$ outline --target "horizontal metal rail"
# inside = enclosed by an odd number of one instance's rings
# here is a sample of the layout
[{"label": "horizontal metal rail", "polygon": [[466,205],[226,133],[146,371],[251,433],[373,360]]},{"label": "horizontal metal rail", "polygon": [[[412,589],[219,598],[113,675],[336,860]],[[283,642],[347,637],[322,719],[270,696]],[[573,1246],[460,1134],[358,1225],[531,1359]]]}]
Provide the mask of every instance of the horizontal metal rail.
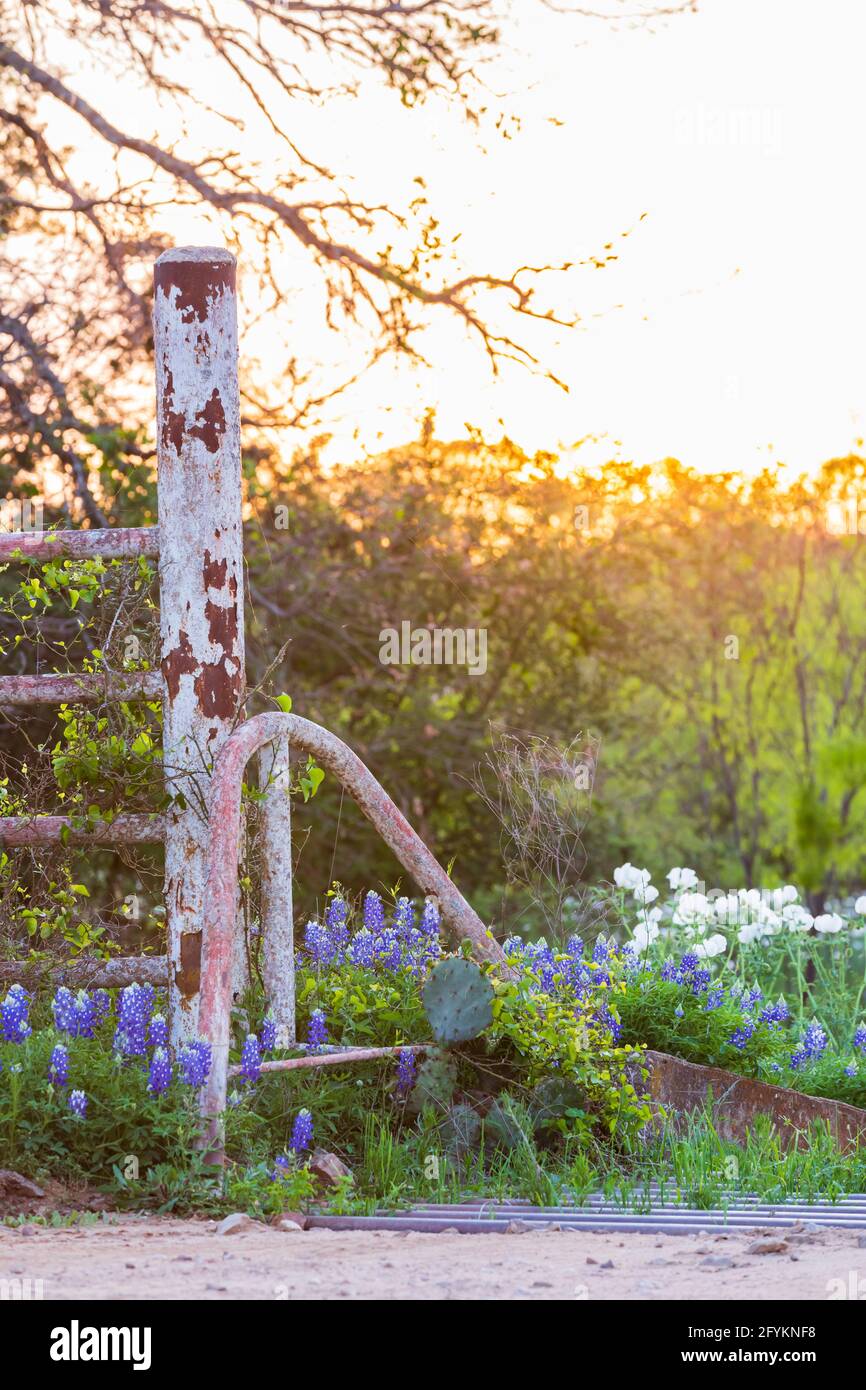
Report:
[{"label": "horizontal metal rail", "polygon": [[[396,1046],[336,1049],[320,1054],[309,1054],[301,1057],[263,1062],[260,1067],[261,1072],[268,1073],[298,1069],[359,1063],[398,1055],[405,1050],[416,1052],[425,1051],[437,1045],[430,1043],[421,1044],[408,1043]],[[242,1074],[240,1064],[228,1068],[228,1076],[233,1077]]]},{"label": "horizontal metal rail", "polygon": [[124,843],[158,843],[163,840],[165,831],[165,818],[158,814],[122,814],[111,820],[103,820],[83,825],[65,816],[10,817],[0,818],[0,845],[12,847],[41,846],[60,843],[106,845]]},{"label": "horizontal metal rail", "polygon": [[90,559],[96,558],[113,559],[157,558],[159,554],[159,527],[141,528],[113,528],[85,530],[29,531],[0,533],[0,562],[27,560],[43,561],[59,558]]},{"label": "horizontal metal rail", "polygon": [[161,699],[163,687],[162,677],[159,671],[123,673],[89,673],[55,674],[0,677],[0,706],[29,706],[35,704],[110,702]]},{"label": "horizontal metal rail", "polygon": [[64,982],[81,987],[122,987],[132,983],[149,984],[158,987],[168,985],[168,958],[163,955],[148,957],[118,957],[103,961],[87,958],[80,958],[74,961],[61,962],[24,960],[0,961],[0,980],[34,985],[45,981]]}]

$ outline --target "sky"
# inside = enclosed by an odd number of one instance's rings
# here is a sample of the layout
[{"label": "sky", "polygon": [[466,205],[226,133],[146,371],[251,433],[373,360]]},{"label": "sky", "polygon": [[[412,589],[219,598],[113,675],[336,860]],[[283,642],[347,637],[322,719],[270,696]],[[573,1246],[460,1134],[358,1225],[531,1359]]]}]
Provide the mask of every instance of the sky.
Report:
[{"label": "sky", "polygon": [[[297,140],[334,167],[351,172],[355,188],[370,200],[405,207],[417,190],[413,176],[423,174],[430,203],[447,232],[462,232],[457,250],[463,267],[504,270],[516,264],[573,262],[611,241],[619,258],[609,269],[575,271],[556,291],[581,317],[574,331],[532,327],[527,341],[569,390],[512,366],[493,379],[483,352],[443,315],[435,317],[422,343],[430,369],[383,363],[340,400],[326,422],[339,457],[397,444],[414,434],[426,407],[435,409],[439,437],[460,436],[469,422],[494,440],[504,432],[526,448],[565,451],[581,439],[580,460],[627,457],[644,464],[672,455],[697,468],[755,470],[775,460],[798,473],[857,446],[866,429],[864,199],[863,155],[866,109],[861,57],[866,48],[866,5],[849,0],[699,0],[698,10],[647,30],[558,15],[534,0],[518,0],[506,47],[484,79],[521,122],[508,139],[463,124],[456,111],[437,101],[408,113],[369,82],[361,97],[298,112]],[[278,363],[277,343],[328,362],[335,372],[357,365],[356,345],[323,332],[319,293],[300,249],[284,258],[285,299],[253,332],[249,345]],[[165,211],[166,225],[179,242],[212,239],[200,213]],[[135,97],[102,84],[101,103],[129,128]],[[92,90],[98,75],[84,72],[78,88]],[[262,134],[262,162],[278,158]]]}]

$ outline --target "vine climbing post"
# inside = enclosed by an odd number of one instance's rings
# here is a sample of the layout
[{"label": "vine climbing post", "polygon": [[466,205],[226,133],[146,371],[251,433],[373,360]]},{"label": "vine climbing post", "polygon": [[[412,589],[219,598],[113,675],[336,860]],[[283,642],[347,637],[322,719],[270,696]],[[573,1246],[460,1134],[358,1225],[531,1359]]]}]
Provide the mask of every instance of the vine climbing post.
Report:
[{"label": "vine climbing post", "polygon": [[170,249],[157,260],[154,272],[154,347],[156,372],[163,738],[166,789],[171,797],[165,823],[165,896],[172,1044],[197,1034],[208,828],[209,773],[215,758],[241,713],[245,687],[239,388],[235,259],[222,248],[186,248]]}]

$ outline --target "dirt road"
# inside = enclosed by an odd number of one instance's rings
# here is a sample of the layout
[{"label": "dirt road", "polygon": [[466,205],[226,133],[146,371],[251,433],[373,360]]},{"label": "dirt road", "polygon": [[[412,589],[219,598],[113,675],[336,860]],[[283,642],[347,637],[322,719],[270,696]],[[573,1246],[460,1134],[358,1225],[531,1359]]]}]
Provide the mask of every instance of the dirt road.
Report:
[{"label": "dirt road", "polygon": [[785,1236],[785,1249],[775,1253],[748,1253],[755,1240],[778,1241],[780,1232],[669,1236],[535,1232],[497,1235],[336,1233],[321,1230],[282,1232],[257,1224],[230,1236],[217,1235],[215,1221],[124,1218],[84,1228],[54,1229],[37,1226],[0,1229],[0,1294],[20,1280],[41,1280],[41,1296],[50,1300],[167,1298],[172,1299],[414,1299],[723,1300],[727,1298],[813,1300],[866,1296],[866,1253],[856,1233],[834,1230],[804,1231]]}]

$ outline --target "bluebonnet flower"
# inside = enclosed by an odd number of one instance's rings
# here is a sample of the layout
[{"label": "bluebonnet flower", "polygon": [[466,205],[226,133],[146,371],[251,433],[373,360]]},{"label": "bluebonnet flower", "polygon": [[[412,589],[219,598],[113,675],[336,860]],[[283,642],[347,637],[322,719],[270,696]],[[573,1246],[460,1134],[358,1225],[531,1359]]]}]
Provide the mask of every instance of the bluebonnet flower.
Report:
[{"label": "bluebonnet flower", "polygon": [[383,905],[380,897],[376,892],[371,890],[365,896],[363,911],[363,926],[373,937],[385,929],[385,915]]},{"label": "bluebonnet flower", "polygon": [[332,950],[334,959],[341,957],[349,940],[348,917],[348,905],[342,897],[336,896],[331,900],[325,914],[325,926],[330,936]]},{"label": "bluebonnet flower", "polygon": [[71,1090],[67,1103],[68,1107],[77,1118],[85,1119],[87,1110],[87,1098],[85,1093],[81,1089]]},{"label": "bluebonnet flower", "polygon": [[725,991],[723,986],[719,985],[715,985],[712,989],[708,990],[704,1006],[704,1011],[713,1011],[718,1008],[723,1004]]},{"label": "bluebonnet flower", "polygon": [[755,1031],[755,1022],[751,1019],[745,1018],[741,1027],[734,1032],[728,1041],[733,1046],[742,1051],[746,1048]]},{"label": "bluebonnet flower", "polygon": [[759,1016],[759,1020],[772,1026],[776,1026],[788,1020],[790,1013],[787,1003],[781,995],[776,1003],[768,1005],[762,1010]]},{"label": "bluebonnet flower", "polygon": [[763,993],[759,987],[755,985],[743,996],[742,1003],[742,1008],[746,1011],[751,1010],[755,1005],[763,1000]]},{"label": "bluebonnet flower", "polygon": [[866,1051],[866,1024],[861,1023],[855,1031],[853,1039],[853,1046],[859,1050]]},{"label": "bluebonnet flower", "polygon": [[438,948],[440,928],[440,916],[439,909],[436,903],[428,899],[423,909],[421,921],[421,930],[425,936],[435,942]]},{"label": "bluebonnet flower", "polygon": [[163,1014],[154,1014],[150,1022],[147,1035],[149,1045],[160,1048],[165,1048],[168,1044],[168,1024]]},{"label": "bluebonnet flower", "polygon": [[805,1030],[802,1041],[802,1047],[806,1056],[811,1059],[816,1059],[822,1055],[828,1045],[828,1039],[826,1034],[814,1017]]},{"label": "bluebonnet flower", "polygon": [[401,942],[394,930],[387,928],[374,940],[375,958],[381,963],[384,968],[393,971],[398,970],[402,963],[402,955]]},{"label": "bluebonnet flower", "polygon": [[324,1045],[328,1042],[328,1030],[324,1010],[317,1008],[311,1011],[307,1032],[307,1040],[309,1044],[316,1047]]},{"label": "bluebonnet flower", "polygon": [[688,982],[690,985],[693,995],[697,997],[708,989],[712,979],[711,974],[707,969],[698,969],[691,972]]},{"label": "bluebonnet flower", "polygon": [[611,953],[611,947],[604,936],[600,935],[597,939],[592,954],[592,959],[594,963],[601,965],[607,962]]},{"label": "bluebonnet flower", "polygon": [[240,1076],[247,1082],[252,1083],[258,1080],[261,1072],[261,1052],[257,1036],[249,1033],[242,1047],[240,1065]]},{"label": "bluebonnet flower", "polygon": [[663,981],[669,982],[682,983],[682,969],[673,961],[667,958],[661,966],[660,977]]},{"label": "bluebonnet flower", "polygon": [[19,984],[12,984],[0,1008],[0,1015],[2,1019],[3,1041],[22,1044],[33,1032],[29,1021],[29,1010],[30,994]]},{"label": "bluebonnet flower", "polygon": [[62,1044],[57,1044],[53,1049],[49,1060],[48,1071],[49,1083],[64,1088],[68,1082],[68,1068],[69,1062],[67,1048]]},{"label": "bluebonnet flower", "polygon": [[612,1041],[616,1044],[621,1034],[622,1028],[620,1023],[611,1012],[605,1001],[596,1012],[593,1020],[608,1029],[611,1035]]},{"label": "bluebonnet flower", "polygon": [[856,1062],[847,1064],[844,1070],[847,1076],[852,1077],[857,1075],[858,1069]]},{"label": "bluebonnet flower", "polygon": [[304,946],[312,965],[320,967],[328,967],[333,963],[336,953],[336,947],[332,934],[328,928],[311,919],[306,925],[304,931]]},{"label": "bluebonnet flower", "polygon": [[261,1024],[259,1034],[261,1048],[262,1052],[271,1052],[276,1049],[277,1033],[276,1021],[272,1010],[268,1010]]},{"label": "bluebonnet flower", "polygon": [[402,1048],[398,1055],[397,1064],[397,1076],[396,1091],[398,1095],[404,1096],[414,1087],[416,1074],[415,1056],[412,1048]]},{"label": "bluebonnet flower", "polygon": [[503,951],[508,961],[514,963],[524,956],[526,949],[526,944],[522,938],[518,935],[514,935],[505,939],[503,943]]},{"label": "bluebonnet flower", "polygon": [[159,1046],[154,1050],[149,1069],[148,1091],[154,1094],[159,1094],[167,1090],[172,1080],[172,1066],[168,1052],[165,1047]]},{"label": "bluebonnet flower", "polygon": [[300,1110],[294,1120],[290,1144],[292,1150],[296,1153],[309,1149],[313,1138],[313,1123],[310,1111],[305,1108]]},{"label": "bluebonnet flower", "polygon": [[347,955],[351,963],[355,965],[368,968],[372,966],[374,957],[375,943],[374,938],[367,928],[363,927],[352,939],[347,950]]},{"label": "bluebonnet flower", "polygon": [[687,952],[681,957],[680,968],[681,972],[690,973],[698,969],[699,961],[699,957],[693,952]]},{"label": "bluebonnet flower", "polygon": [[179,1051],[177,1060],[181,1070],[181,1083],[197,1089],[204,1085],[210,1072],[211,1060],[211,1049],[210,1044],[203,1040],[197,1040],[183,1045]]},{"label": "bluebonnet flower", "polygon": [[77,1036],[77,1012],[75,996],[68,987],[62,985],[57,988],[52,1003],[52,1010],[55,1026],[59,1032]]},{"label": "bluebonnet flower", "polygon": [[682,1006],[678,1006],[675,1010],[675,1016],[679,1018],[683,1017],[685,1012]]},{"label": "bluebonnet flower", "polygon": [[403,896],[398,899],[393,916],[393,929],[400,940],[408,940],[414,930],[414,906],[408,897]]},{"label": "bluebonnet flower", "polygon": [[274,1163],[274,1168],[269,1174],[270,1180],[275,1181],[286,1178],[291,1170],[292,1164],[290,1158],[285,1154],[280,1154],[276,1156]]},{"label": "bluebonnet flower", "polygon": [[97,1026],[107,1017],[111,1010],[112,1004],[111,997],[107,989],[98,989],[94,992],[93,999],[95,1011],[95,1022]]},{"label": "bluebonnet flower", "polygon": [[142,986],[134,982],[122,990],[118,999],[117,1020],[113,1044],[116,1051],[127,1057],[142,1056],[146,1054],[146,1032],[153,1006],[155,995],[152,987],[148,985]]},{"label": "bluebonnet flower", "polygon": [[75,1002],[77,1031],[77,1036],[88,1039],[93,1039],[97,1022],[97,1008],[95,1000],[83,989],[78,992]]}]

